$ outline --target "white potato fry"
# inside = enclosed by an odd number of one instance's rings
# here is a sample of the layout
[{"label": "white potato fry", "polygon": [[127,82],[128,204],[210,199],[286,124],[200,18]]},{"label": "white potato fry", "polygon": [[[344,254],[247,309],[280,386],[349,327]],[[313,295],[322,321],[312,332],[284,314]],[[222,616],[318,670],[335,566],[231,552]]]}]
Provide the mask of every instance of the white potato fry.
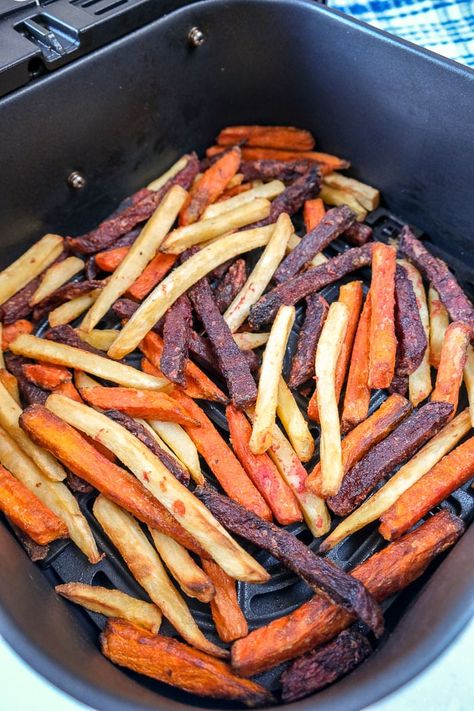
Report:
[{"label": "white potato fry", "polygon": [[470,344],[467,349],[467,357],[463,373],[464,381],[468,397],[470,414],[472,426],[474,427],[474,349]]},{"label": "white potato fry", "polygon": [[116,339],[120,331],[113,329],[94,329],[87,333],[78,329],[77,329],[79,337],[93,347],[103,351],[107,351]]},{"label": "white potato fry", "polygon": [[272,200],[285,190],[285,186],[283,182],[279,180],[273,180],[271,181],[236,195],[226,200],[214,203],[208,206],[203,214],[202,219],[211,219],[217,216],[228,212],[236,208],[253,201],[257,198],[263,198]]},{"label": "white potato fry", "polygon": [[52,234],[47,234],[37,242],[4,270],[0,272],[0,304],[4,303],[40,274],[57,259],[63,250],[64,241],[62,237]]},{"label": "white potato fry", "polygon": [[237,344],[241,350],[251,350],[259,347],[267,343],[269,335],[269,332],[260,332],[256,333],[248,332],[242,332],[238,333],[234,333],[233,336],[234,340]]},{"label": "white potato fry", "polygon": [[149,420],[148,423],[151,427],[162,439],[168,446],[181,463],[186,467],[196,484],[201,485],[205,482],[201,469],[198,451],[194,443],[181,425],[173,422],[165,422],[157,420]]},{"label": "white potato fry", "polygon": [[433,367],[438,368],[443,344],[446,331],[449,325],[449,316],[447,311],[442,303],[436,290],[430,286],[428,293],[429,314],[430,326],[430,362]]},{"label": "white potato fry", "polygon": [[84,269],[85,264],[83,260],[75,256],[71,256],[62,261],[52,265],[45,273],[38,288],[33,295],[30,301],[30,305],[34,306],[53,293],[57,289],[65,284],[74,276]]},{"label": "white potato fry", "polygon": [[280,377],[278,391],[277,414],[297,455],[301,461],[308,462],[313,456],[315,447],[313,438],[306,421],[290,389],[281,375]]},{"label": "white potato fry", "polygon": [[170,167],[167,171],[157,178],[152,181],[147,185],[147,190],[158,191],[172,178],[185,168],[189,160],[189,155],[184,155]]},{"label": "white potato fry", "polygon": [[337,172],[334,172],[324,176],[323,182],[330,187],[349,193],[361,204],[363,208],[369,211],[375,210],[378,206],[380,202],[380,191],[366,184]]},{"label": "white potato fry", "polygon": [[367,211],[355,197],[348,192],[332,187],[325,183],[324,183],[318,196],[327,204],[333,206],[346,205],[351,208],[356,215],[356,219],[359,221],[364,221],[367,215]]},{"label": "white potato fry", "polygon": [[81,295],[62,304],[51,311],[48,316],[49,326],[54,327],[70,323],[76,319],[89,309],[97,298],[101,290],[99,289],[94,289],[94,290],[86,294]]}]

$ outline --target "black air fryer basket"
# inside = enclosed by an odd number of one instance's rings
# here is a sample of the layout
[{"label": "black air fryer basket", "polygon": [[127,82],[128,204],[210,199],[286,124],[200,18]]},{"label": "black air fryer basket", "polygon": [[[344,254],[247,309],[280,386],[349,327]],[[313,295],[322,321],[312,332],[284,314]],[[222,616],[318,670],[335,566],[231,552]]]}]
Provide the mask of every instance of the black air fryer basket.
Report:
[{"label": "black air fryer basket", "polygon": [[[79,234],[87,231],[115,208],[119,201],[158,175],[186,151],[205,148],[225,124],[274,123],[298,125],[314,132],[321,150],[347,157],[354,167],[351,174],[381,189],[385,205],[369,216],[376,239],[389,240],[406,221],[418,230],[436,255],[446,259],[471,298],[474,292],[474,258],[472,251],[474,160],[474,72],[314,3],[302,0],[209,0],[195,4],[146,0],[50,0],[41,9],[27,2],[21,8],[12,0],[0,20],[0,264],[2,269],[43,233]],[[83,495],[80,503],[106,556],[97,566],[90,566],[72,543],[56,542],[40,567],[31,563],[5,524],[0,526],[0,632],[27,662],[59,687],[95,708],[117,711],[233,707],[200,699],[114,667],[98,650],[98,632],[105,621],[56,597],[52,585],[75,580],[115,586],[140,597],[142,593],[91,516],[92,495]],[[372,656],[355,672],[319,694],[291,705],[295,710],[357,710],[400,687],[439,655],[467,623],[473,611],[472,527],[450,553],[386,606],[387,633]],[[308,587],[259,551],[255,556],[273,573],[271,582],[263,586],[239,584],[239,600],[252,628],[292,610],[311,595]],[[347,570],[382,547],[375,525],[362,530],[335,548],[330,557]],[[442,504],[470,523],[474,510],[473,491],[467,485]],[[213,630],[207,607],[189,600],[195,618],[211,638]],[[226,424],[220,409],[209,406],[208,413],[224,432]],[[316,547],[304,525],[292,527],[303,541]],[[272,687],[278,675],[270,671],[262,680]],[[382,395],[377,393],[371,405],[378,406]],[[344,248],[337,241],[328,252]]]}]

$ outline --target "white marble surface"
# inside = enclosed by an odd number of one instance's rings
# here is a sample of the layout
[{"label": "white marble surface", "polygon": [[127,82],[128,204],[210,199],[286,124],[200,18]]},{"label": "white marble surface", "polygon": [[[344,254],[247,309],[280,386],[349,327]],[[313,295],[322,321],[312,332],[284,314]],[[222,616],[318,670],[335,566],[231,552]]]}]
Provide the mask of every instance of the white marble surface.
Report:
[{"label": "white marble surface", "polygon": [[[407,686],[366,710],[371,711],[447,711],[471,711],[474,707],[474,675],[472,667],[474,656],[474,619],[451,648],[445,653],[427,670]],[[0,711],[33,711],[88,711],[86,707],[56,689],[25,665],[21,659],[0,638],[0,678],[3,682],[0,697]]]}]

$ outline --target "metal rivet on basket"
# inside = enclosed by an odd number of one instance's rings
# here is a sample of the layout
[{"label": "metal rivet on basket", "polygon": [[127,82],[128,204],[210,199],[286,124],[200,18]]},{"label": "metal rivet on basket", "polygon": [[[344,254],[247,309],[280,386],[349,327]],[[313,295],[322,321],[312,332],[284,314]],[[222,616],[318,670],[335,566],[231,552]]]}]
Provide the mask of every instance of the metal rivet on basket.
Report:
[{"label": "metal rivet on basket", "polygon": [[205,37],[202,31],[196,26],[193,26],[190,30],[187,36],[188,44],[192,47],[198,47],[202,45],[205,41]]},{"label": "metal rivet on basket", "polygon": [[72,171],[67,179],[67,182],[70,187],[76,190],[82,189],[86,186],[86,182],[87,182],[85,178],[82,174],[77,171]]}]

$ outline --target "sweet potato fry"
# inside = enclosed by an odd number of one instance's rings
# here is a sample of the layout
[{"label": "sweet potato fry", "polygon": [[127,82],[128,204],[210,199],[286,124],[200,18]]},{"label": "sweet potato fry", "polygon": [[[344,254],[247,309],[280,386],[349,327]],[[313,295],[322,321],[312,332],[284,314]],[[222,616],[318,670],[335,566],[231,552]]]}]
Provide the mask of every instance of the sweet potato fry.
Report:
[{"label": "sweet potato fry", "polygon": [[289,126],[275,126],[244,125],[240,126],[232,126],[222,129],[217,138],[217,144],[221,146],[232,146],[236,144],[242,143],[246,146],[252,146],[299,151],[311,151],[315,145],[315,140],[309,131]]},{"label": "sweet potato fry", "polygon": [[371,297],[369,292],[363,307],[355,335],[350,363],[341,422],[341,430],[345,433],[352,429],[367,418],[370,401],[370,388],[368,384],[369,368],[370,333],[371,311]]},{"label": "sweet potato fry", "polygon": [[184,428],[195,444],[200,454],[205,460],[222,487],[229,496],[256,513],[264,519],[271,520],[271,512],[262,496],[252,483],[237,459],[210,420],[199,406],[187,396],[176,388],[172,394],[200,424],[196,426],[185,426]]},{"label": "sweet potato fry", "polygon": [[314,453],[314,440],[306,421],[301,412],[290,389],[281,375],[278,386],[277,416],[278,416],[298,457],[304,462],[308,462],[312,457]]},{"label": "sweet potato fry", "polygon": [[420,316],[415,292],[407,271],[402,264],[397,263],[395,277],[395,315],[397,344],[396,375],[401,376],[407,376],[413,373],[422,362],[427,346],[427,337]]},{"label": "sweet potato fry", "polygon": [[468,397],[470,414],[472,426],[474,427],[474,348],[469,344],[467,351],[466,363],[464,367],[464,381]]},{"label": "sweet potato fry", "polygon": [[355,511],[341,522],[320,546],[320,552],[326,551],[330,549],[346,537],[357,531],[378,518],[394,504],[405,491],[422,477],[467,434],[470,428],[469,414],[465,410],[447,425],[431,440],[372,496]]},{"label": "sweet potato fry", "polygon": [[336,172],[334,172],[325,176],[324,180],[325,184],[340,191],[349,193],[361,204],[363,208],[369,211],[375,210],[378,206],[380,201],[380,192],[376,189],[368,185],[349,177]]},{"label": "sweet potato fry", "polygon": [[227,664],[190,647],[172,638],[153,634],[128,623],[117,620],[109,620],[101,637],[102,653],[114,663],[181,689],[200,696],[238,701],[252,707],[268,703],[272,700],[271,694],[257,683],[235,676]]},{"label": "sweet potato fry", "polygon": [[[410,403],[403,397],[397,394],[393,394],[369,417],[357,426],[343,439],[341,444],[343,468],[345,474],[366,455],[371,448],[387,437],[412,409]],[[321,466],[318,462],[306,481],[306,488],[319,495],[321,494]]]},{"label": "sweet potato fry", "polygon": [[226,574],[215,562],[203,559],[202,564],[204,570],[207,574],[212,582],[215,590],[215,594],[210,603],[213,620],[218,634],[221,640],[225,642],[231,642],[237,639],[244,637],[248,634],[248,625],[240,607],[238,601],[235,581]]},{"label": "sweet potato fry", "polygon": [[304,320],[299,332],[295,353],[292,362],[290,374],[288,382],[289,387],[293,389],[298,387],[314,376],[314,370],[316,350],[319,339],[327,314],[329,307],[325,299],[318,294],[312,294],[306,298],[306,310]]},{"label": "sweet potato fry", "polygon": [[53,390],[63,383],[72,381],[72,376],[69,370],[63,366],[44,364],[27,364],[23,366],[23,372],[28,381],[46,390]]},{"label": "sweet potato fry", "polygon": [[251,427],[245,415],[230,404],[226,410],[226,415],[229,426],[232,447],[244,469],[271,509],[277,521],[282,525],[287,525],[303,519],[296,500],[291,490],[282,479],[277,469],[267,454],[254,455],[249,448],[249,444],[251,433]]},{"label": "sweet potato fry", "polygon": [[159,608],[167,619],[184,639],[192,645],[215,656],[227,656],[225,651],[207,640],[197,625],[184,600],[172,584],[157,553],[134,518],[101,495],[94,502],[93,513],[97,520],[121,555],[136,580],[146,591],[151,599]]},{"label": "sweet potato fry", "polygon": [[[232,190],[238,189],[239,192],[225,200],[219,201],[207,207],[203,215],[202,219],[210,219],[234,209],[250,202],[257,198],[264,198],[268,200],[272,200],[285,191],[285,184],[279,180],[271,180],[273,181],[254,187],[249,183],[238,186]],[[222,197],[228,193],[230,191],[226,191]]]},{"label": "sweet potato fry", "polygon": [[172,515],[232,577],[256,582],[267,580],[269,576],[264,569],[229,536],[213,518],[206,509],[164,466],[156,456],[152,454],[146,446],[124,428],[102,414],[62,396],[54,394],[48,398],[47,405],[48,409],[65,421],[89,435],[115,452],[117,456],[135,475],[139,480],[165,507]]},{"label": "sweet potato fry", "polygon": [[472,331],[469,325],[461,322],[454,322],[448,326],[445,335],[441,352],[436,381],[434,389],[431,396],[431,401],[451,403],[453,407],[453,416],[456,411],[459,397],[459,391],[462,383],[463,375],[463,371],[467,357],[467,349],[469,345]]},{"label": "sweet potato fry", "polygon": [[320,198],[316,198],[305,201],[303,209],[303,216],[306,232],[309,232],[315,228],[323,218],[325,215],[325,209],[323,200]]},{"label": "sweet potato fry", "polygon": [[[192,361],[188,360],[185,366],[185,373],[186,381],[184,391],[191,397],[200,398],[223,403],[227,403],[227,397]],[[158,334],[149,332],[140,344],[140,349],[158,373],[163,351],[163,342],[161,338]],[[146,372],[150,372],[150,369],[146,370],[147,366],[142,364],[142,369]]]},{"label": "sweet potato fry", "polygon": [[189,194],[189,198],[180,213],[179,225],[189,225],[198,221],[204,212],[207,206],[215,202],[224,191],[230,181],[235,175],[239,169],[241,157],[240,150],[237,146],[226,152],[201,175],[195,182],[191,188]]},{"label": "sweet potato fry", "polygon": [[125,620],[137,626],[148,630],[154,634],[159,632],[162,616],[159,608],[155,605],[130,596],[120,590],[110,589],[95,585],[89,585],[78,582],[74,582],[55,586],[55,592],[70,601],[80,605],[87,609],[105,616]]},{"label": "sweet potato fry", "polygon": [[349,322],[349,308],[341,302],[333,302],[329,308],[328,315],[322,330],[316,353],[315,370],[316,374],[317,400],[321,431],[320,440],[321,490],[324,497],[334,495],[338,492],[344,473],[341,448],[340,427],[335,381],[337,364]]},{"label": "sweet potato fry", "polygon": [[34,306],[38,304],[44,299],[54,293],[57,289],[65,284],[74,276],[80,272],[85,268],[85,264],[83,260],[75,256],[71,256],[61,261],[56,262],[44,272],[40,284],[30,300],[30,304]]},{"label": "sweet potato fry", "polygon": [[450,494],[469,480],[474,475],[474,437],[471,437],[445,456],[409,488],[405,490],[392,506],[385,511],[381,518],[380,533],[386,540],[393,540],[399,537],[407,531],[418,521]]},{"label": "sweet potato fry", "polygon": [[319,196],[327,205],[336,206],[346,206],[350,208],[352,212],[356,215],[356,219],[361,222],[364,221],[367,216],[367,211],[355,197],[350,193],[328,185],[327,183],[323,182]]},{"label": "sweet potato fry", "polygon": [[100,252],[95,255],[95,263],[99,269],[110,273],[116,270],[130,250],[130,246],[124,246],[122,247],[118,247]]},{"label": "sweet potato fry", "polygon": [[[324,153],[312,151],[302,151],[280,150],[271,148],[249,147],[244,147],[241,148],[242,160],[247,161],[267,160],[288,161],[295,161],[306,160],[318,163],[320,169],[323,175],[329,174],[334,171],[350,167],[349,162],[336,156]],[[206,150],[207,157],[212,157],[222,152],[226,148],[219,146],[213,146]]]},{"label": "sweet potato fry", "polygon": [[0,464],[0,509],[8,518],[14,524],[27,534],[34,541],[40,545],[45,545],[56,539],[67,537],[68,533],[66,525],[31,492],[26,486],[19,481]]},{"label": "sweet potato fry", "polygon": [[253,230],[248,230],[222,238],[203,248],[174,270],[155,288],[129,320],[108,352],[111,358],[120,359],[133,350],[178,297],[194,284],[218,266],[238,255],[266,245],[273,231],[273,225]]},{"label": "sweet potato fry", "polygon": [[159,530],[174,538],[187,548],[202,555],[206,555],[200,545],[187,533],[167,510],[133,476],[104,457],[95,447],[95,442],[86,441],[85,437],[67,423],[44,407],[35,405],[26,409],[21,416],[21,424],[34,440],[54,454],[73,473],[99,490],[109,499],[151,527]]},{"label": "sweet potato fry", "polygon": [[8,325],[4,325],[2,331],[2,350],[9,350],[10,343],[15,340],[17,336],[23,333],[31,334],[33,330],[33,325],[29,320],[21,319]]},{"label": "sweet potato fry", "polygon": [[[232,648],[232,666],[238,674],[249,676],[262,672],[328,642],[343,630],[352,624],[354,617],[334,604],[316,596],[293,612],[251,632],[248,636],[235,642]],[[352,571],[351,575],[363,583],[379,603],[406,587],[420,576],[434,558],[456,542],[465,529],[462,520],[444,511],[435,515],[420,527],[371,557]]]},{"label": "sweet potato fry", "polygon": [[21,406],[21,401],[20,397],[19,386],[17,378],[11,373],[4,368],[0,368],[0,383],[3,385],[10,395],[19,406]]},{"label": "sweet potato fry", "polygon": [[249,446],[253,454],[262,454],[272,445],[272,430],[275,420],[278,397],[278,386],[281,375],[284,357],[288,340],[295,317],[295,307],[282,305],[279,310],[271,329],[269,338],[265,348],[260,375],[257,398],[255,406],[255,414]]},{"label": "sweet potato fry", "polygon": [[127,290],[127,295],[138,301],[142,301],[162,280],[168,273],[174,265],[177,259],[176,255],[168,255],[160,252],[150,261],[141,274]]},{"label": "sweet potato fry", "polygon": [[442,347],[446,331],[449,325],[449,316],[445,307],[441,301],[437,292],[434,288],[430,286],[428,294],[429,308],[430,332],[430,364],[437,369],[440,361]]},{"label": "sweet potato fry", "polygon": [[64,241],[62,237],[52,234],[46,234],[15,261],[0,273],[0,306],[22,289],[30,282],[40,275],[44,270],[54,262],[64,249]]},{"label": "sweet potato fry", "polygon": [[395,303],[395,285],[396,249],[379,242],[373,244],[371,295],[371,310],[369,356],[369,375],[368,382],[370,388],[388,388],[394,376],[397,344],[395,333],[394,311]]},{"label": "sweet potato fry", "polygon": [[243,287],[247,279],[247,270],[245,260],[241,258],[234,261],[230,266],[223,277],[214,288],[214,296],[218,309],[222,315],[232,303]]},{"label": "sweet potato fry", "polygon": [[162,373],[174,383],[182,386],[186,386],[186,378],[185,369],[187,361],[193,321],[192,307],[188,295],[183,294],[168,310],[164,318],[163,335],[163,348],[160,360],[160,366]]}]

